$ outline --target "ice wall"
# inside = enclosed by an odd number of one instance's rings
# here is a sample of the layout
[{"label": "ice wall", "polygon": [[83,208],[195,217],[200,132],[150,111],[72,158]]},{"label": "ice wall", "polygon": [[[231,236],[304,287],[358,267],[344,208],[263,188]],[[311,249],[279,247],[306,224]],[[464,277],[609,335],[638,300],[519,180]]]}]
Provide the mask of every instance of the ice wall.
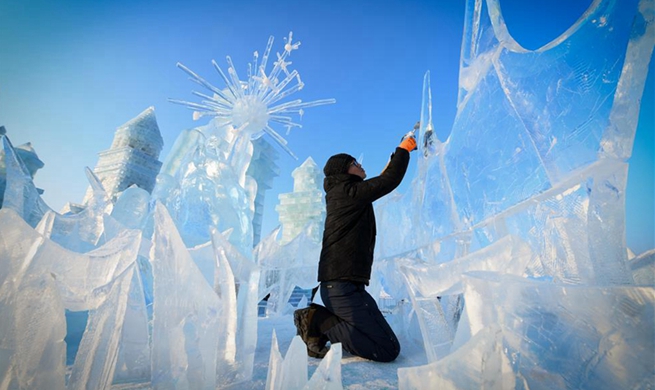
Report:
[{"label": "ice wall", "polygon": [[[462,388],[640,388],[653,386],[653,284],[638,286],[652,275],[652,254],[646,253],[629,262],[625,239],[625,193],[628,163],[638,119],[639,105],[655,42],[655,8],[653,0],[625,1],[597,0],[563,35],[536,51],[525,50],[509,35],[497,0],[469,0],[467,4],[459,83],[458,112],[450,135],[445,141],[437,140],[432,129],[429,75],[425,79],[418,168],[409,193],[394,195],[376,208],[383,225],[401,228],[379,230],[381,244],[376,277],[386,291],[403,300],[408,293],[418,318],[429,365],[399,371],[401,388],[431,387]],[[452,302],[464,302],[453,311]]]}]

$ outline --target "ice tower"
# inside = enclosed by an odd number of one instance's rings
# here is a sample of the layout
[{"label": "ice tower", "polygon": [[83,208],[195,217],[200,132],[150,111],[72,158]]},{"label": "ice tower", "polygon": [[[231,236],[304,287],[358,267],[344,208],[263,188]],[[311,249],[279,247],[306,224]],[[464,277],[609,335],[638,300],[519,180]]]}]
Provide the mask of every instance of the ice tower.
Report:
[{"label": "ice tower", "polygon": [[[134,184],[150,193],[154,189],[156,177],[162,164],[158,159],[163,146],[163,142],[156,119],[154,107],[149,107],[137,116],[117,129],[110,149],[99,153],[99,159],[94,171],[100,180],[111,199],[115,201],[121,193]],[[89,187],[82,203],[86,203],[91,196],[91,190]]]},{"label": "ice tower", "polygon": [[253,218],[253,246],[257,245],[261,240],[262,218],[263,220],[265,192],[271,188],[273,179],[279,175],[280,170],[276,163],[279,157],[279,153],[264,137],[252,141],[253,147],[253,154],[251,162],[246,174],[253,177],[257,183],[257,193],[255,199],[255,208]]},{"label": "ice tower", "polygon": [[308,159],[291,173],[294,179],[294,185],[293,192],[279,195],[279,203],[276,207],[282,227],[282,233],[281,244],[285,244],[289,242],[299,234],[308,224],[312,224],[311,233],[311,237],[317,242],[320,240],[325,218],[325,205],[322,188],[323,174],[310,156]]}]

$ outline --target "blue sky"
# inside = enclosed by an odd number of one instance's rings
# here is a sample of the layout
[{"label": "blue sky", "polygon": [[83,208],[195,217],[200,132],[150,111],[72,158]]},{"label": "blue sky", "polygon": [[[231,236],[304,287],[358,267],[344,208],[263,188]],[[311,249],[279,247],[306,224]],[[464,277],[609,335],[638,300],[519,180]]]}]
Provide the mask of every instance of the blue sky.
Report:
[{"label": "blue sky", "polygon": [[[98,153],[109,148],[116,128],[153,105],[165,144],[160,160],[164,159],[181,130],[206,123],[192,121],[191,111],[166,101],[170,98],[195,101],[190,90],[199,90],[175,64],[179,61],[217,85],[223,86],[210,61],[214,59],[226,69],[225,55],[231,55],[237,70],[243,76],[255,50],[262,53],[270,34],[276,38],[273,50],[282,51],[283,38],[291,31],[303,45],[290,58],[307,87],[295,96],[306,101],[335,97],[337,104],[307,109],[302,121],[303,129],[294,130],[287,140],[299,158],[298,162],[282,152],[278,163],[282,172],[267,196],[264,235],[278,224],[274,209],[278,194],[292,191],[291,171],[311,155],[320,166],[331,155],[343,151],[363,158],[369,175],[381,170],[401,135],[408,131],[419,117],[423,74],[430,69],[433,98],[433,116],[438,137],[444,141],[455,118],[460,47],[464,20],[464,0],[314,1],[71,1],[7,0],[0,2],[0,120],[15,146],[30,141],[46,166],[36,174],[36,184],[45,190],[44,199],[57,211],[68,201],[80,202],[87,187],[84,166],[95,167]],[[651,61],[629,172],[626,211],[628,245],[638,253],[654,247],[654,171],[653,65]],[[584,11],[592,0],[562,0],[543,2],[500,0],[508,30],[527,49],[537,49],[563,33]]]}]

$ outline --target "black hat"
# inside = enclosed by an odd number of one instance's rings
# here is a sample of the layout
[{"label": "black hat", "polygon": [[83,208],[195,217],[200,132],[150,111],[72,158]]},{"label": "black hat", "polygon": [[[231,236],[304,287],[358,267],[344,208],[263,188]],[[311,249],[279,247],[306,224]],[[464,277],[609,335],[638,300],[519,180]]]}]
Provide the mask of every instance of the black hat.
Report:
[{"label": "black hat", "polygon": [[328,160],[325,165],[323,169],[325,176],[329,176],[339,174],[343,174],[347,172],[351,163],[357,159],[349,155],[344,153],[340,153],[332,156]]}]

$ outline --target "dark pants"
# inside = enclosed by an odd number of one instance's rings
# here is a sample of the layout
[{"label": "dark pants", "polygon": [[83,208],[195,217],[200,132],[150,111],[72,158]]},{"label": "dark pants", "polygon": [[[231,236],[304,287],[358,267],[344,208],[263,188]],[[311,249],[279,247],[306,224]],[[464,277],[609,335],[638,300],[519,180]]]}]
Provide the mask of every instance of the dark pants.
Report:
[{"label": "dark pants", "polygon": [[400,345],[396,336],[378,308],[376,302],[365,290],[364,283],[340,282],[323,282],[320,287],[321,297],[327,309],[339,317],[339,321],[328,329],[324,330],[325,334],[333,344],[338,342],[342,343],[342,348],[352,354],[368,359],[381,362],[391,362],[399,355]]}]

